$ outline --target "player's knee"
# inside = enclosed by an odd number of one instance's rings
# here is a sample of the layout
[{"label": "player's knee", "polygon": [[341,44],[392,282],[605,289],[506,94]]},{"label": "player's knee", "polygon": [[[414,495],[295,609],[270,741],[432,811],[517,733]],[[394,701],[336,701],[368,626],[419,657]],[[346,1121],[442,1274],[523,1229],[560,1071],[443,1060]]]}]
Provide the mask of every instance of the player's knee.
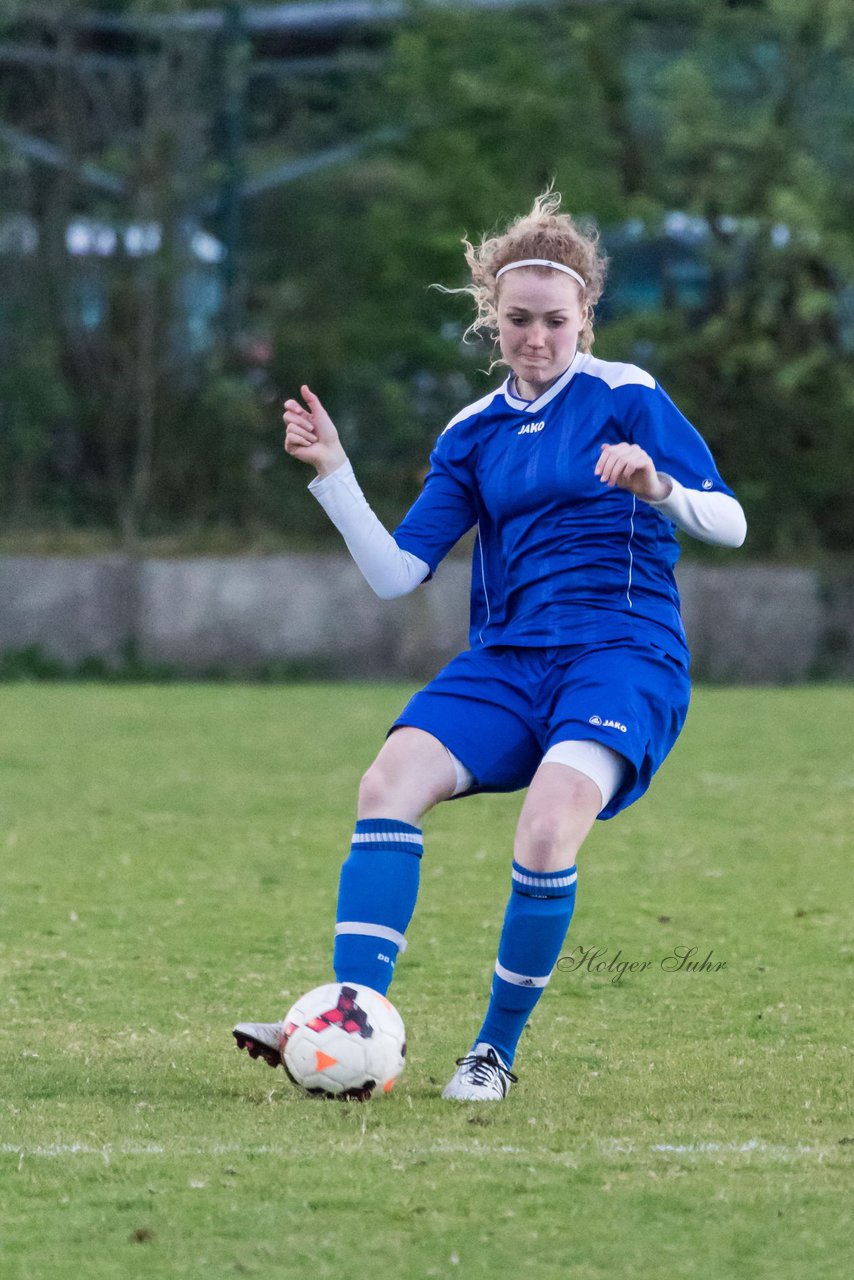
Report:
[{"label": "player's knee", "polygon": [[517,830],[515,856],[529,867],[548,867],[554,864],[564,865],[567,858],[574,856],[575,847],[562,816],[548,811],[535,811],[522,816]]},{"label": "player's knee", "polygon": [[587,780],[576,786],[570,779],[560,805],[548,804],[534,804],[525,807],[518,824],[513,855],[525,865],[535,869],[547,869],[569,865],[573,862],[595,816],[595,803],[591,810],[591,797]]},{"label": "player's knee", "polygon": [[358,813],[360,818],[391,818],[418,825],[423,814],[441,798],[431,780],[412,770],[399,768],[380,758],[364,774],[359,788]]},{"label": "player's knee", "polygon": [[381,761],[375,760],[363,775],[359,785],[358,800],[360,814],[366,810],[377,811],[382,811],[384,807],[388,807],[396,797],[397,790],[393,777]]},{"label": "player's knee", "polygon": [[427,810],[452,795],[456,784],[455,771],[450,757],[444,747],[429,735],[418,730],[403,729],[392,734],[362,778],[359,790],[359,817],[394,817],[416,825]]}]

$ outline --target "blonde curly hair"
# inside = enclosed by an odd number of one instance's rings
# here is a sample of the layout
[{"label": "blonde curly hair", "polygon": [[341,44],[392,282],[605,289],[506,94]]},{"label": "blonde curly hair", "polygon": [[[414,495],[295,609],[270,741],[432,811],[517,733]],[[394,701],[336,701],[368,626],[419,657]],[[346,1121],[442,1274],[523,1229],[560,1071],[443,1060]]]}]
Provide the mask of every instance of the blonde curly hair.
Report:
[{"label": "blonde curly hair", "polygon": [[577,272],[586,282],[581,299],[588,309],[587,319],[579,337],[579,348],[587,353],[594,343],[593,322],[594,308],[603,291],[608,260],[600,250],[598,231],[593,227],[579,226],[569,214],[560,212],[561,194],[549,188],[536,198],[530,211],[516,219],[500,234],[485,238],[476,247],[464,236],[465,256],[471,272],[471,284],[448,292],[469,294],[475,300],[477,315],[464,336],[484,334],[496,339],[498,331],[497,307],[499,284],[496,278],[498,271],[509,263],[523,259],[540,258],[561,263]]}]

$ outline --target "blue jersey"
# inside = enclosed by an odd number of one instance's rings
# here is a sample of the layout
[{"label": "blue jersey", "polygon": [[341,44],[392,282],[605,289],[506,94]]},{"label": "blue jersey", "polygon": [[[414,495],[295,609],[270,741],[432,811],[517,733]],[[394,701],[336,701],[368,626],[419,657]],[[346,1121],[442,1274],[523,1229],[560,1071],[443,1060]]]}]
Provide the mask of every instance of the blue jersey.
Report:
[{"label": "blue jersey", "polygon": [[398,545],[428,563],[431,573],[463,534],[477,527],[472,566],[470,647],[571,645],[635,639],[655,643],[683,660],[688,656],[673,569],[680,553],[674,525],[641,499],[620,488],[604,486],[594,472],[603,443],[635,442],[647,451],[656,466],[688,488],[733,494],[721,479],[706,443],[652,377],[636,366],[603,361],[579,351],[564,374],[537,400],[526,403],[515,394],[513,378],[454,417],[437,441],[422,492],[394,533]]}]

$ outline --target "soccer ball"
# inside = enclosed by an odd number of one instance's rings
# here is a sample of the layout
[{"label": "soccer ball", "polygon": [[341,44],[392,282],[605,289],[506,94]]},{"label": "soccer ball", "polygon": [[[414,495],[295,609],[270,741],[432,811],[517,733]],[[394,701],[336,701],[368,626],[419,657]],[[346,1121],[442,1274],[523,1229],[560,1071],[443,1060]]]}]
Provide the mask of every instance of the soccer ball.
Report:
[{"label": "soccer ball", "polygon": [[331,983],[312,990],[300,998],[284,1017],[280,1041],[281,1058],[286,1072],[292,1081],[309,1095],[344,1099],[368,1100],[375,1092],[389,1092],[404,1066],[406,1050],[404,1023],[387,997],[364,985]]}]

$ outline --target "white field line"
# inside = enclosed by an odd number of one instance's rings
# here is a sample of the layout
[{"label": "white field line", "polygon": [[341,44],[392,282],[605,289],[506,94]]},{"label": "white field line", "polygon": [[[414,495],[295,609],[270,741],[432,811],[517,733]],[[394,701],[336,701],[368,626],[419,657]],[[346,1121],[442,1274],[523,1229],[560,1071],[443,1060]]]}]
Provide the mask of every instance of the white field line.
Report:
[{"label": "white field line", "polygon": [[[458,1143],[436,1143],[409,1149],[391,1149],[383,1143],[358,1141],[333,1144],[333,1152],[341,1154],[374,1153],[385,1158],[392,1156],[402,1160],[418,1156],[516,1157],[534,1164],[546,1163],[574,1167],[592,1155],[611,1159],[628,1156],[673,1155],[697,1157],[756,1156],[775,1161],[822,1160],[835,1151],[835,1147],[769,1143],[755,1138],[739,1142],[661,1143],[640,1147],[624,1139],[603,1140],[575,1151],[555,1152],[539,1148],[524,1148],[507,1145],[493,1146],[477,1141]],[[29,1146],[12,1143],[0,1143],[0,1155],[18,1156],[19,1162],[31,1158],[60,1158],[78,1156],[96,1156],[109,1164],[113,1158],[151,1157],[188,1158],[210,1158],[233,1155],[282,1155],[283,1147],[234,1143],[217,1143],[170,1147],[154,1143],[129,1143],[97,1145],[76,1142]]]},{"label": "white field line", "polygon": [[707,1154],[730,1153],[747,1154],[757,1150],[763,1154],[783,1155],[790,1154],[798,1155],[805,1154],[824,1154],[823,1149],[800,1144],[794,1147],[778,1144],[763,1143],[756,1139],[752,1139],[742,1144],[709,1142],[693,1144],[655,1144],[649,1149],[654,1152],[686,1154]]}]

